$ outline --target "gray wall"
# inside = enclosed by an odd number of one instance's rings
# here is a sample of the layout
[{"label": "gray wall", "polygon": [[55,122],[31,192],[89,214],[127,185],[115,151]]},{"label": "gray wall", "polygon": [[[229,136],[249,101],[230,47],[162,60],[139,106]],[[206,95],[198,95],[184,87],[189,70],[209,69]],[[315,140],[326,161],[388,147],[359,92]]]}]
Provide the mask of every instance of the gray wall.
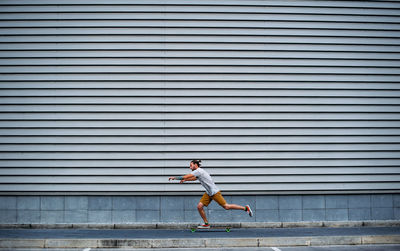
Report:
[{"label": "gray wall", "polygon": [[203,159],[206,167],[225,194],[328,193],[359,193],[398,192],[400,188],[399,149],[400,136],[399,123],[399,81],[400,3],[389,1],[133,1],[1,0],[0,6],[0,190],[3,194],[60,193],[66,194],[121,193],[162,195],[186,192],[199,194],[202,189],[199,184],[180,185],[167,181],[168,176],[189,172],[188,163],[192,158]]},{"label": "gray wall", "polygon": [[[196,196],[150,196],[146,197],[140,196],[2,196],[0,200],[0,223],[41,223],[45,224],[60,223],[130,223],[143,222],[147,223],[154,222],[187,222],[200,223],[201,219],[197,211],[196,206],[200,198]],[[225,196],[229,203],[250,204],[256,216],[250,218],[244,211],[226,211],[213,201],[206,211],[210,222],[288,222],[311,221],[359,221],[382,220],[400,220],[400,194],[376,194],[374,195],[283,195]]]}]

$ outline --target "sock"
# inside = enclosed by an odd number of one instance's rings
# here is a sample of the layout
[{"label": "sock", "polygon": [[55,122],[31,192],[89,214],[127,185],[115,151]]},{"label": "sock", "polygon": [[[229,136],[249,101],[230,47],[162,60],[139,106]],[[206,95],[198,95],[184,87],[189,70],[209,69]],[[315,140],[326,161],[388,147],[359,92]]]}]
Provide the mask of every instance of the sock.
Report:
[{"label": "sock", "polygon": [[248,209],[245,205],[245,207],[244,211],[246,211],[247,213]]}]

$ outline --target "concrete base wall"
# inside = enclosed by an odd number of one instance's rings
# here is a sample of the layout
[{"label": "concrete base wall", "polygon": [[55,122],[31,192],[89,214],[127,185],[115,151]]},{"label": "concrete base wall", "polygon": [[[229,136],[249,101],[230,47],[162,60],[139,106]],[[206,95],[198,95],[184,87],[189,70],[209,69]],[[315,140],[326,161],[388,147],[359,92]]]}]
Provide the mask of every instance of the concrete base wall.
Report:
[{"label": "concrete base wall", "polygon": [[[144,223],[167,222],[189,222],[200,223],[201,219],[197,211],[196,206],[201,196],[0,196],[0,223],[17,223],[21,224],[42,223],[48,224],[55,223]],[[255,217],[250,218],[245,212],[233,210],[226,211],[213,201],[206,210],[210,222],[275,222],[328,221],[356,221],[379,220],[400,220],[400,194],[364,194],[360,195],[279,195],[225,196],[226,202],[242,205],[250,204],[255,213]]]}]

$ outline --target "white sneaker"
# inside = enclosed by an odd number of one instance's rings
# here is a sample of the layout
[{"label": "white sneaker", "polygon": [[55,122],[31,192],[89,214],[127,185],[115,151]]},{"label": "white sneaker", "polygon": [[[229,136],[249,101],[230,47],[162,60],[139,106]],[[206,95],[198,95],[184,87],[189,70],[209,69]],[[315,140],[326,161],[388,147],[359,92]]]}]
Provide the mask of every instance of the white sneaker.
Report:
[{"label": "white sneaker", "polygon": [[251,218],[253,215],[253,213],[249,205],[244,206],[246,207],[246,211],[249,215]]},{"label": "white sneaker", "polygon": [[196,228],[201,229],[210,229],[210,224],[201,224]]}]

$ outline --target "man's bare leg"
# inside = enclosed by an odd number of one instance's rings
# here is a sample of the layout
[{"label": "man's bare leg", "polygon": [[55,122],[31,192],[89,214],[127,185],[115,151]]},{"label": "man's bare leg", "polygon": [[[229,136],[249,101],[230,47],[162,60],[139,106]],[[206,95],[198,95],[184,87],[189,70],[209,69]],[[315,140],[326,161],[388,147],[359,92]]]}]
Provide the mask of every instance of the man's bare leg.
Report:
[{"label": "man's bare leg", "polygon": [[245,207],[239,205],[233,204],[225,204],[223,207],[224,209],[229,210],[231,209],[236,210],[245,210]]},{"label": "man's bare leg", "polygon": [[233,209],[236,210],[242,210],[246,211],[249,215],[251,217],[253,217],[254,214],[249,205],[246,205],[245,207],[234,204],[226,204],[222,207],[227,210]]},{"label": "man's bare leg", "polygon": [[200,201],[197,206],[197,208],[199,212],[199,213],[203,220],[205,224],[208,224],[208,221],[204,210],[204,206]]}]

